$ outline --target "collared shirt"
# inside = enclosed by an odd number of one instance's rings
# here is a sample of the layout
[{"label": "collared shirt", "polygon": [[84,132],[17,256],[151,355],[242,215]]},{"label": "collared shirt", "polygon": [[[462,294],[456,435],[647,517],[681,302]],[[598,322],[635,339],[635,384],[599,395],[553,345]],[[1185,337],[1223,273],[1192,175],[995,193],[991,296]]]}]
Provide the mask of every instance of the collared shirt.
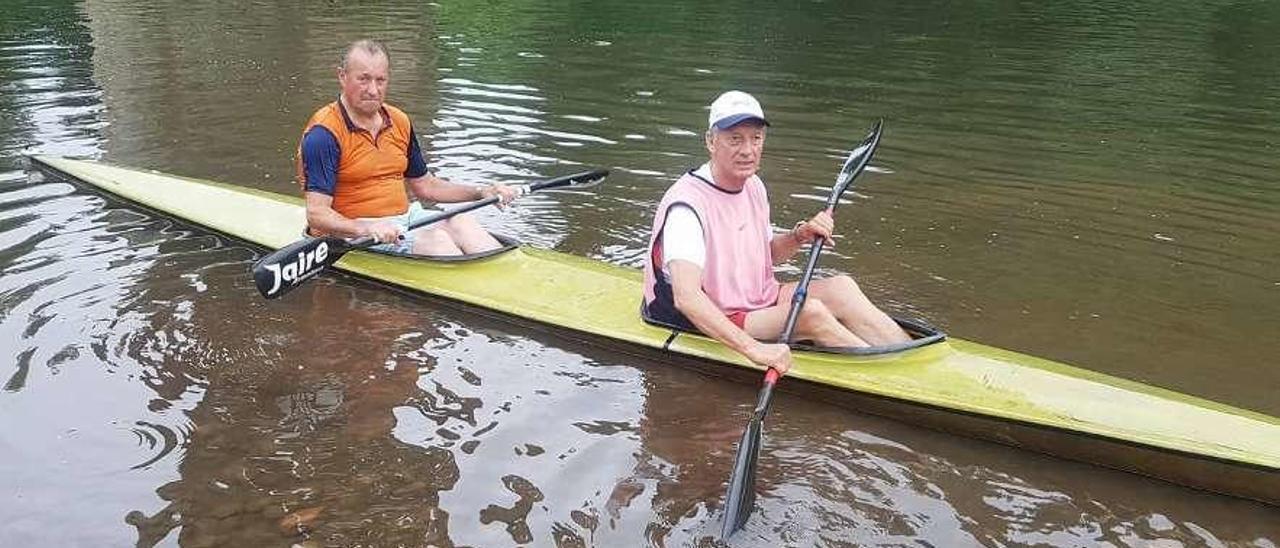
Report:
[{"label": "collared shirt", "polygon": [[336,101],[321,108],[310,120],[305,130],[298,149],[298,178],[305,192],[317,192],[334,197],[334,209],[349,217],[368,217],[400,214],[407,208],[408,202],[404,195],[404,179],[424,176],[429,172],[415,133],[407,115],[390,105],[384,105],[380,111],[383,126],[376,136],[355,124],[340,101]]}]

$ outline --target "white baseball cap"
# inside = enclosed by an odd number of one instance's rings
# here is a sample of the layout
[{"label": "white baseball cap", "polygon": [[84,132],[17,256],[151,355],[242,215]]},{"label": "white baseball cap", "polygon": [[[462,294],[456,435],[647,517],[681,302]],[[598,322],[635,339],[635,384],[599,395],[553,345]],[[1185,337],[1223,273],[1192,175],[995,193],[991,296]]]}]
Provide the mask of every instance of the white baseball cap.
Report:
[{"label": "white baseball cap", "polygon": [[710,106],[709,127],[721,130],[729,129],[735,125],[748,120],[758,120],[767,126],[769,124],[758,101],[750,95],[741,91],[734,90],[725,92],[718,97]]}]

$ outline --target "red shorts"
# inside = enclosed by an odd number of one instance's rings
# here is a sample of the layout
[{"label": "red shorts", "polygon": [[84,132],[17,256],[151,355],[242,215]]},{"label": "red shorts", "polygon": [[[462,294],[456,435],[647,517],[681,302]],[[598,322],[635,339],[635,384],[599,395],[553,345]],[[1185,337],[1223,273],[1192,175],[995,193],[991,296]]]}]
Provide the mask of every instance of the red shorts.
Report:
[{"label": "red shorts", "polygon": [[736,311],[726,315],[727,318],[735,325],[739,328],[745,330],[745,322],[748,313],[744,311]]}]

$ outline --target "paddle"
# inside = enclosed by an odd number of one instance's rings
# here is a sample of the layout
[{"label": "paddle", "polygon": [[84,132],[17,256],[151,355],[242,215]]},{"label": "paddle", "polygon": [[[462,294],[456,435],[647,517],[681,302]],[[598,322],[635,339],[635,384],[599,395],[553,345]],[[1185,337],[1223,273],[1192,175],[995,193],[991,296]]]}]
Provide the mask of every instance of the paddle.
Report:
[{"label": "paddle", "polygon": [[[724,519],[722,529],[722,538],[728,538],[744,524],[752,512],[755,495],[754,484],[756,467],[761,441],[763,423],[771,402],[774,386],[780,375],[776,369],[770,368],[766,373],[756,406],[739,443],[726,496]],[[841,195],[849,188],[868,163],[880,140],[883,120],[878,120],[865,139],[850,152],[837,177],[826,204],[826,212],[833,213]],[[817,236],[812,244],[806,267],[793,295],[792,303],[780,341],[783,345],[791,343],[799,313],[807,297],[808,287],[825,242],[823,238]]]},{"label": "paddle", "polygon": [[[370,236],[351,240],[330,236],[304,238],[266,256],[253,264],[252,271],[257,289],[267,299],[277,298],[287,293],[338,261],[347,252],[377,245]],[[572,188],[585,188],[599,183],[609,174],[608,170],[599,169],[536,182],[518,187],[521,195],[536,191]],[[410,224],[405,232],[447,219],[458,214],[497,203],[499,198],[494,196],[432,215]]]}]

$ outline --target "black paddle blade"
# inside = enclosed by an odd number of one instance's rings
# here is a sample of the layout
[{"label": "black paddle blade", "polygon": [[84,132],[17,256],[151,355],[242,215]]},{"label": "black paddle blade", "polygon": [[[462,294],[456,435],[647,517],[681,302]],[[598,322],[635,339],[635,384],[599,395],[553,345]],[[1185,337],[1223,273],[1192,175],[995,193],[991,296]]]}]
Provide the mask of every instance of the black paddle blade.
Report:
[{"label": "black paddle blade", "polygon": [[255,285],[262,296],[268,299],[273,299],[284,295],[303,282],[319,273],[342,256],[350,248],[346,241],[336,238],[313,238],[301,240],[270,254],[256,262],[252,268]]},{"label": "black paddle blade", "polygon": [[863,141],[850,152],[837,176],[833,191],[828,202],[828,207],[834,207],[839,197],[868,164],[878,145],[882,134],[883,120],[877,120]]},{"label": "black paddle blade", "polygon": [[531,191],[548,190],[567,187],[574,188],[585,188],[596,185],[603,181],[609,174],[609,170],[605,169],[598,169],[589,171],[572,174],[530,184],[528,189]]},{"label": "black paddle blade", "polygon": [[753,510],[755,495],[754,489],[757,459],[760,450],[763,424],[769,409],[775,384],[780,376],[776,369],[770,368],[766,373],[756,406],[740,440],[726,496],[724,521],[722,527],[722,538],[728,538],[746,522]]},{"label": "black paddle blade", "polygon": [[754,491],[756,462],[758,458],[761,440],[763,417],[758,414],[753,414],[739,443],[726,496],[721,538],[728,538],[744,525],[753,510],[755,495]]}]

